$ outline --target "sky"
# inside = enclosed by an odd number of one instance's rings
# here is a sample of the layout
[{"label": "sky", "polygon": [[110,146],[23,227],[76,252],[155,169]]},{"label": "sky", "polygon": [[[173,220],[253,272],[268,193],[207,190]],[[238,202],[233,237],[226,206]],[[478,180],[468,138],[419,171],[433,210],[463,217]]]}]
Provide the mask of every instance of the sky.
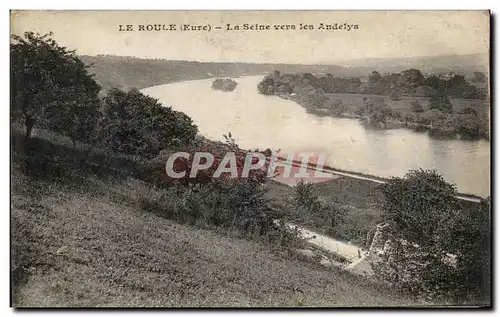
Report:
[{"label": "sky", "polygon": [[[473,54],[489,54],[489,13],[485,11],[16,11],[11,14],[11,33],[20,34],[26,31],[54,32],[54,37],[58,43],[76,51],[79,55],[96,55],[100,54],[176,60],[217,61],[233,62],[326,64],[342,61],[369,58],[407,57]],[[251,31],[226,31],[227,24],[242,26],[246,23],[251,24],[269,25],[271,30]],[[139,26],[149,24],[177,24],[177,31],[138,31]],[[352,30],[318,30],[319,23],[350,25]],[[210,25],[212,31],[180,31],[181,24],[200,25]],[[274,25],[294,25],[296,30],[274,30]],[[133,24],[134,31],[128,32],[119,31],[119,25]],[[313,26],[315,30],[300,30],[300,23]],[[217,25],[223,29],[216,30]]]}]

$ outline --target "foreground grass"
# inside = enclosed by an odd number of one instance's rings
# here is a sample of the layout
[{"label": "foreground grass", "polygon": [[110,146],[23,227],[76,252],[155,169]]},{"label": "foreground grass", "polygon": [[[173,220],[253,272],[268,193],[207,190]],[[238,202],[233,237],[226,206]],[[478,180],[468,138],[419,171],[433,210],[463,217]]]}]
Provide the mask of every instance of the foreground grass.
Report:
[{"label": "foreground grass", "polygon": [[19,307],[50,306],[289,306],[394,306],[411,304],[408,299],[380,285],[346,273],[330,270],[292,258],[284,251],[274,250],[268,245],[177,224],[140,208],[136,201],[137,193],[148,189],[136,181],[104,182],[96,178],[89,178],[86,186],[75,186],[62,183],[50,183],[30,178],[15,169],[12,175],[12,212],[14,267],[25,267],[18,272],[14,289],[14,306]]}]

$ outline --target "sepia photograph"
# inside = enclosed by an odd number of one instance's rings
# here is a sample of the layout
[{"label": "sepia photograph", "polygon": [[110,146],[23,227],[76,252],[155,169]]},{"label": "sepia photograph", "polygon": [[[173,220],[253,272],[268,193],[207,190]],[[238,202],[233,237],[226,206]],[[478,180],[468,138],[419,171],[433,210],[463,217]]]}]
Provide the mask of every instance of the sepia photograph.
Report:
[{"label": "sepia photograph", "polygon": [[141,11],[137,10],[10,10],[10,263],[11,307],[216,308],[293,307],[370,308],[490,308],[492,304],[491,127],[490,10],[397,11],[299,10],[252,11],[220,10]]}]

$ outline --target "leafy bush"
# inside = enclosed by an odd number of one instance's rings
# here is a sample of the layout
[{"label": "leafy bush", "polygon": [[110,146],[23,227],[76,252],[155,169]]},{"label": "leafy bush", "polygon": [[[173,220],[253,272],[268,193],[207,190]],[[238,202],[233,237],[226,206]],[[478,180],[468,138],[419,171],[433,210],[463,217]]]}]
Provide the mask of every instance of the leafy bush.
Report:
[{"label": "leafy bush", "polygon": [[274,91],[274,89],[275,81],[271,75],[269,75],[265,77],[264,78],[258,85],[257,88],[259,92],[259,93],[267,95],[272,95]]},{"label": "leafy bush", "polygon": [[301,207],[305,208],[309,211],[315,211],[321,208],[318,196],[314,191],[313,184],[311,183],[305,183],[302,181],[296,184],[295,191],[295,195],[294,200],[297,207]]},{"label": "leafy bush", "polygon": [[[162,151],[157,157],[152,160],[152,172],[157,183],[166,185],[179,184],[187,185],[193,184],[231,181],[238,182],[255,181],[263,184],[267,179],[269,162],[263,162],[264,165],[259,169],[252,169],[248,171],[248,175],[243,176],[243,169],[248,158],[248,163],[257,164],[258,157],[247,155],[251,152],[240,149],[229,132],[225,143],[200,138],[194,142],[186,146],[182,146],[174,147],[169,150]],[[207,168],[198,171],[195,177],[190,177],[193,166],[194,155],[201,152],[211,154],[214,159],[213,163]],[[174,160],[172,168],[174,172],[186,172],[183,176],[179,178],[170,177],[166,172],[166,164],[170,156],[176,152],[184,152],[189,154],[189,158],[179,157]],[[219,168],[221,163],[226,164],[222,167],[227,167],[231,160],[234,153],[234,163],[236,167],[236,176],[224,171],[219,177],[215,178],[212,177]],[[273,153],[270,151],[261,152],[267,159]],[[201,156],[200,161],[201,165],[207,163],[207,159]]]},{"label": "leafy bush", "polygon": [[[226,136],[226,143],[212,141],[200,138],[188,146],[174,148],[168,151],[162,151],[160,155],[152,160],[152,168],[156,177],[155,182],[168,191],[175,189],[181,194],[174,195],[181,197],[175,208],[163,207],[164,213],[174,220],[204,227],[214,227],[235,230],[247,236],[263,236],[273,241],[277,239],[282,244],[296,243],[298,239],[296,233],[292,232],[285,226],[283,220],[286,213],[272,207],[269,200],[264,197],[267,178],[267,163],[260,169],[250,170],[247,178],[242,176],[243,167],[247,158],[247,151],[240,149],[230,133]],[[192,159],[194,152],[205,152],[214,155],[214,162],[209,168],[198,171],[196,177],[191,178]],[[182,151],[192,154],[188,160],[182,158],[175,160],[173,168],[177,172],[186,171],[185,175],[178,179],[169,177],[165,170],[165,164],[171,153]],[[223,173],[215,179],[213,175],[222,162],[223,157],[228,153],[234,153],[237,173],[237,177],[232,177],[227,173]],[[271,151],[265,151],[268,155]]]},{"label": "leafy bush", "polygon": [[429,109],[436,109],[441,111],[445,113],[449,113],[452,112],[452,108],[453,106],[449,98],[446,94],[435,94],[430,98],[429,105]]},{"label": "leafy bush", "polygon": [[425,112],[424,111],[424,109],[422,105],[418,101],[414,100],[413,102],[412,100],[410,107],[411,105],[411,111],[417,113]]},{"label": "leafy bush", "polygon": [[327,231],[331,235],[341,239],[350,240],[351,237],[348,232],[347,235],[343,227],[347,213],[346,209],[333,202],[321,201],[314,189],[314,185],[310,183],[299,182],[295,188],[295,192],[292,211],[292,220],[300,224]]},{"label": "leafy bush", "polygon": [[125,92],[113,88],[103,100],[104,118],[101,124],[101,138],[103,143],[112,150],[149,157],[157,155],[159,151],[170,145],[187,144],[193,140],[197,133],[197,128],[189,117],[183,113],[175,111],[168,107],[163,107],[158,100],[143,94],[136,89]]},{"label": "leafy bush", "polygon": [[237,82],[233,80],[228,78],[222,79],[218,78],[220,79],[216,79],[212,84],[212,89],[217,90],[221,90],[226,92],[228,91],[232,91],[236,88],[237,84]]},{"label": "leafy bush", "polygon": [[471,114],[461,114],[454,117],[453,124],[457,133],[459,133],[463,138],[468,139],[473,139],[485,135],[486,133],[484,130],[485,125],[481,121],[475,114],[469,113]]},{"label": "leafy bush", "polygon": [[[490,217],[489,202],[483,202],[477,209],[465,210],[457,203],[455,187],[445,181],[441,175],[434,171],[414,170],[407,173],[404,178],[394,178],[380,187],[385,197],[384,210],[384,218],[390,225],[391,252],[385,253],[385,259],[373,267],[380,278],[390,281],[396,286],[419,295],[434,299],[445,299],[457,303],[477,303],[489,298],[489,264],[490,260],[488,243],[489,239]],[[479,279],[472,283],[472,278]]]},{"label": "leafy bush", "polygon": [[401,94],[396,90],[391,90],[389,93],[389,97],[392,101],[396,101],[401,99]]},{"label": "leafy bush", "polygon": [[[286,226],[284,221],[285,213],[271,206],[271,202],[264,196],[265,188],[262,183],[249,179],[245,181],[237,180],[214,181],[205,183],[191,184],[187,186],[174,185],[165,188],[151,187],[135,198],[143,209],[180,223],[184,223],[207,229],[214,229],[251,238],[255,238],[275,243],[285,247],[290,247],[300,242],[297,233]],[[135,194],[140,192],[134,189]]]}]

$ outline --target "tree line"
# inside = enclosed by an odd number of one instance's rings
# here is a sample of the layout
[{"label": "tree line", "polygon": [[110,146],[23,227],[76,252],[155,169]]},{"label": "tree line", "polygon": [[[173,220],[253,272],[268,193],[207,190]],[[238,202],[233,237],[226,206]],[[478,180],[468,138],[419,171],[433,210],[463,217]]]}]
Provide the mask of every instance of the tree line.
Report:
[{"label": "tree line", "polygon": [[[364,122],[370,126],[386,128],[391,126],[406,127],[414,129],[430,129],[432,134],[454,137],[459,136],[466,139],[489,138],[489,121],[485,113],[478,113],[471,105],[455,112],[451,98],[465,99],[470,98],[476,98],[486,99],[487,90],[476,86],[465,80],[463,75],[451,74],[441,77],[435,75],[425,76],[417,69],[409,69],[399,73],[388,74],[382,75],[375,71],[370,74],[366,82],[362,82],[360,78],[337,78],[329,74],[322,76],[316,76],[309,73],[291,74],[282,74],[277,70],[267,76],[258,84],[257,89],[261,94],[287,96],[300,104],[313,113],[324,115],[338,116],[353,115],[363,118]],[[332,94],[343,94],[341,93],[365,95],[355,109],[344,105],[342,99],[333,100]],[[485,83],[486,76],[482,73],[476,72],[473,81]],[[407,100],[401,101],[401,105],[393,108],[391,104],[400,100],[404,96],[410,97],[411,103]],[[428,106],[424,107],[419,99],[428,99]],[[389,96],[389,100],[385,100],[385,96]]]},{"label": "tree line", "polygon": [[385,95],[390,96],[392,100],[397,100],[403,95],[407,95],[427,97],[436,96],[444,96],[456,98],[471,99],[487,99],[487,92],[484,88],[479,88],[471,83],[486,83],[486,74],[476,71],[472,82],[467,81],[464,75],[450,73],[448,74],[424,76],[420,70],[416,69],[409,69],[398,73],[392,73],[382,74],[375,70],[367,76],[367,80],[364,82],[359,78],[341,78],[328,74],[316,76],[308,73],[285,74],[281,75],[279,71],[275,71],[273,74],[266,76],[258,87],[260,93],[265,94],[271,94],[291,92],[297,89],[320,89],[326,93],[351,93],[381,95]]}]

